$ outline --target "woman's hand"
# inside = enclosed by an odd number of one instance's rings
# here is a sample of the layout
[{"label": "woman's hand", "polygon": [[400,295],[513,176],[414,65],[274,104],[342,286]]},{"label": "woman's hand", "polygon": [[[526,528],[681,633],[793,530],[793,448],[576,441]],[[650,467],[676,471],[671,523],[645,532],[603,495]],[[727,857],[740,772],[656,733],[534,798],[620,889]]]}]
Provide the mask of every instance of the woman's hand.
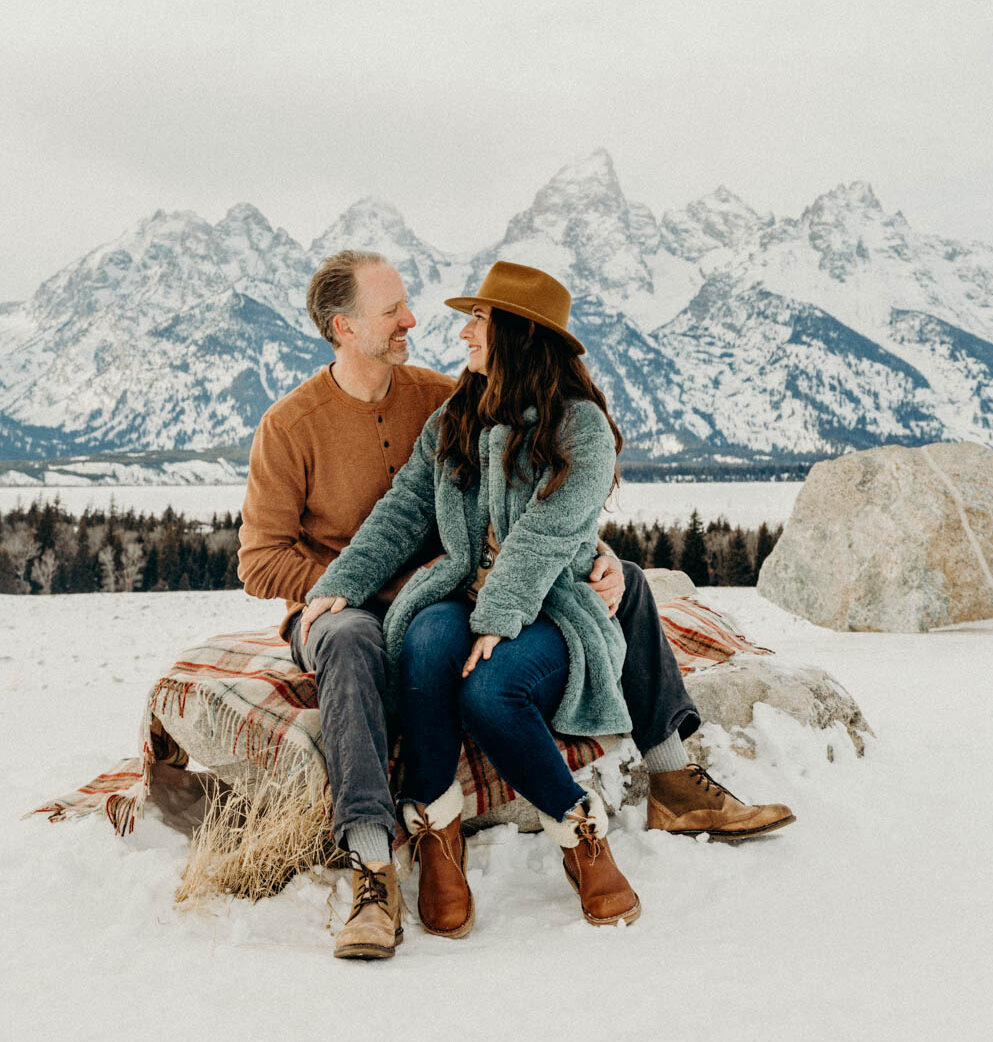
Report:
[{"label": "woman's hand", "polygon": [[462,679],[466,678],[475,667],[480,658],[489,660],[493,650],[502,639],[501,635],[487,635],[477,636],[462,671]]},{"label": "woman's hand", "polygon": [[303,644],[306,644],[311,626],[318,617],[327,611],[336,614],[347,606],[347,600],[343,597],[316,597],[306,607],[301,618],[301,636]]}]

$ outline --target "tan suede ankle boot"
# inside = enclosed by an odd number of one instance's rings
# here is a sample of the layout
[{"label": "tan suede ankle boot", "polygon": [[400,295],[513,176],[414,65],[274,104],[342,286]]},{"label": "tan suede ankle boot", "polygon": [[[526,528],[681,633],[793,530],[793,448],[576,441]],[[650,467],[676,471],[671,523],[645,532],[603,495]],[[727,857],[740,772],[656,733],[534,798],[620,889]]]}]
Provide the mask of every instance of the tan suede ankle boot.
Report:
[{"label": "tan suede ankle boot", "polygon": [[615,863],[606,838],[607,814],[601,798],[591,791],[583,805],[572,812],[561,822],[539,812],[544,831],[563,849],[563,866],[568,880],[580,898],[584,918],[593,925],[610,925],[622,920],[631,924],[641,913],[640,900]]},{"label": "tan suede ankle boot", "polygon": [[780,804],[746,806],[696,764],[690,764],[680,770],[649,773],[648,828],[664,830],[676,834],[696,835],[705,832],[718,839],[740,839],[763,834],[787,825],[796,820],[790,808]]},{"label": "tan suede ankle boot", "polygon": [[334,956],[340,958],[379,959],[393,957],[396,945],[402,942],[403,932],[396,870],[392,863],[371,862],[363,865],[353,853],[353,901],[352,910],[346,925],[336,934]]},{"label": "tan suede ankle boot", "polygon": [[404,826],[409,837],[411,859],[419,862],[418,911],[422,926],[429,933],[454,939],[468,935],[474,923],[474,901],[466,878],[467,845],[461,831],[462,790],[456,781],[436,800],[425,806],[409,803],[403,804],[402,813]]}]

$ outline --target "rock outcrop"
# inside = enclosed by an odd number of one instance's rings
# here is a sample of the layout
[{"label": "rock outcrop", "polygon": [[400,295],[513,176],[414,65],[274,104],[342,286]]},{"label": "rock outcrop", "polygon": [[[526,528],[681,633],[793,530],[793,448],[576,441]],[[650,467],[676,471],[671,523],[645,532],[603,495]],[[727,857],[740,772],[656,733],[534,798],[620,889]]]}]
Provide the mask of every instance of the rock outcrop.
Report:
[{"label": "rock outcrop", "polygon": [[993,617],[993,450],[973,442],[935,444],[915,449],[890,446],[855,453],[814,465],[802,489],[781,538],[762,566],[757,591],[772,602],[819,625],[839,630],[918,632],[950,624]]}]

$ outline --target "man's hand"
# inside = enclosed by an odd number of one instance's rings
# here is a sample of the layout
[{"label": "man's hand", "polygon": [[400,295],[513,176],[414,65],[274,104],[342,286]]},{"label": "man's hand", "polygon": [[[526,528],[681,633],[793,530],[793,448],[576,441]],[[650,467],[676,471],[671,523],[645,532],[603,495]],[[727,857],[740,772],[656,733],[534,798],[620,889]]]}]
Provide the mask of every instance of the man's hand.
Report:
[{"label": "man's hand", "polygon": [[613,555],[602,554],[596,558],[590,576],[589,585],[607,604],[609,617],[614,617],[624,592],[623,570],[620,561]]},{"label": "man's hand", "polygon": [[303,612],[301,619],[301,638],[304,645],[306,644],[311,626],[318,617],[328,611],[335,614],[347,607],[347,600],[343,597],[315,597],[307,606]]},{"label": "man's hand", "polygon": [[484,660],[489,660],[493,650],[503,638],[498,635],[483,635],[477,637],[462,670],[462,676],[464,680],[475,667],[481,656]]}]

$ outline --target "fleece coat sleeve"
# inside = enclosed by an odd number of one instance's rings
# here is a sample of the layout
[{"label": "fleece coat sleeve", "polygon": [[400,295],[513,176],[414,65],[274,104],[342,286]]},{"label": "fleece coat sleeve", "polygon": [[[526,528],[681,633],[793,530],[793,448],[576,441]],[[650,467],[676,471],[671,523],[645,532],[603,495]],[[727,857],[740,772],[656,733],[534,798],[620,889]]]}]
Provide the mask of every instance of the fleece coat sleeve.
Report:
[{"label": "fleece coat sleeve", "polygon": [[[616,453],[613,434],[604,414],[593,402],[581,401],[571,405],[563,425],[562,445],[571,463],[569,474],[557,490],[545,499],[539,499],[539,491],[547,485],[550,471],[540,480],[522,513],[510,525],[491,573],[479,593],[470,621],[471,632],[515,638],[523,627],[534,622],[554,581],[575,560],[579,547],[589,543],[591,566],[597,537],[597,522],[613,481]],[[491,440],[491,473],[499,473],[501,484],[503,479],[499,454]]]},{"label": "fleece coat sleeve", "polygon": [[434,458],[436,439],[435,420],[440,414],[440,408],[427,421],[415,444],[410,458],[397,474],[391,488],[376,505],[348,545],[311,588],[306,597],[308,603],[316,597],[344,597],[350,605],[359,606],[377,592],[424,543],[435,527]]}]

